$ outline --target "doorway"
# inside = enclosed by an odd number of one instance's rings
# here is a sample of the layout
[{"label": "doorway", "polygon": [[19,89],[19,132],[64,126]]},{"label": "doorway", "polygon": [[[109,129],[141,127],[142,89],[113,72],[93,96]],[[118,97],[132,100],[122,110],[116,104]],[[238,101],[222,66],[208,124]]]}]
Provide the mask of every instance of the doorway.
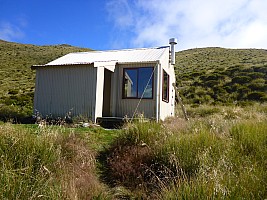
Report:
[{"label": "doorway", "polygon": [[111,99],[110,101],[111,95],[111,73],[113,73],[109,70],[105,69],[104,72],[104,82],[103,99],[103,105],[102,116],[105,117],[110,117],[111,115],[110,109],[110,105]]}]

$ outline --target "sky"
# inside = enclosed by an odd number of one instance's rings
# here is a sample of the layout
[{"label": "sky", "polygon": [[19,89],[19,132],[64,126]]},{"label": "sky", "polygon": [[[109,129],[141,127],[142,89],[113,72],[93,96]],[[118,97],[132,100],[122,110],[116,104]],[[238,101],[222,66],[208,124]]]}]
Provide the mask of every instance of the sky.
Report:
[{"label": "sky", "polygon": [[0,39],[13,42],[17,42],[26,44],[45,45],[67,44],[75,46],[90,48],[96,50],[102,50],[164,46],[168,45],[169,38],[173,37],[178,39],[178,43],[176,47],[176,51],[194,48],[209,47],[240,48],[254,48],[267,49],[267,0],[0,0]]}]

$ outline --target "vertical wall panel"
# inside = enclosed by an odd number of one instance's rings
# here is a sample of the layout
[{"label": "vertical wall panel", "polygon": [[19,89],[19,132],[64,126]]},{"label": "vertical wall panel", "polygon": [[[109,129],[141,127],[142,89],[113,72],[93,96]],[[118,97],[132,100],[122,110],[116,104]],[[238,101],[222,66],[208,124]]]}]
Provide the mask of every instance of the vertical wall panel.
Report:
[{"label": "vertical wall panel", "polygon": [[82,115],[88,117],[93,117],[95,109],[96,89],[96,77],[97,69],[92,66],[78,65],[80,66],[72,66],[50,67],[41,67],[36,69],[37,71],[35,99],[35,108],[44,116],[52,114],[55,117],[59,116],[64,117],[67,112],[71,111],[73,115]]}]

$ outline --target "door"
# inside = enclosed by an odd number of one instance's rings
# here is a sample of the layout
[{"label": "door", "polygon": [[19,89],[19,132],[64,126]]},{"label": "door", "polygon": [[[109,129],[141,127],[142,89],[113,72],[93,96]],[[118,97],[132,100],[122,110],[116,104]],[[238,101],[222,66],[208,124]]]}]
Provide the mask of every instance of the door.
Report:
[{"label": "door", "polygon": [[103,108],[102,113],[103,111],[102,116],[105,117],[110,117],[110,113],[111,113],[110,109],[111,89],[111,74],[112,72],[106,69],[104,71],[104,82],[103,99]]}]

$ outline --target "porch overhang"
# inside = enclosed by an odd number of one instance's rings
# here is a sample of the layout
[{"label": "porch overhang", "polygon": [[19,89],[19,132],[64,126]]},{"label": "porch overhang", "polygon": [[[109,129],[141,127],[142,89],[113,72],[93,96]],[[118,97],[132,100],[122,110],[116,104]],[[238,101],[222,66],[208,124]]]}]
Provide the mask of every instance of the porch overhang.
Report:
[{"label": "porch overhang", "polygon": [[95,61],[94,63],[94,67],[103,67],[112,72],[114,72],[117,61]]}]

